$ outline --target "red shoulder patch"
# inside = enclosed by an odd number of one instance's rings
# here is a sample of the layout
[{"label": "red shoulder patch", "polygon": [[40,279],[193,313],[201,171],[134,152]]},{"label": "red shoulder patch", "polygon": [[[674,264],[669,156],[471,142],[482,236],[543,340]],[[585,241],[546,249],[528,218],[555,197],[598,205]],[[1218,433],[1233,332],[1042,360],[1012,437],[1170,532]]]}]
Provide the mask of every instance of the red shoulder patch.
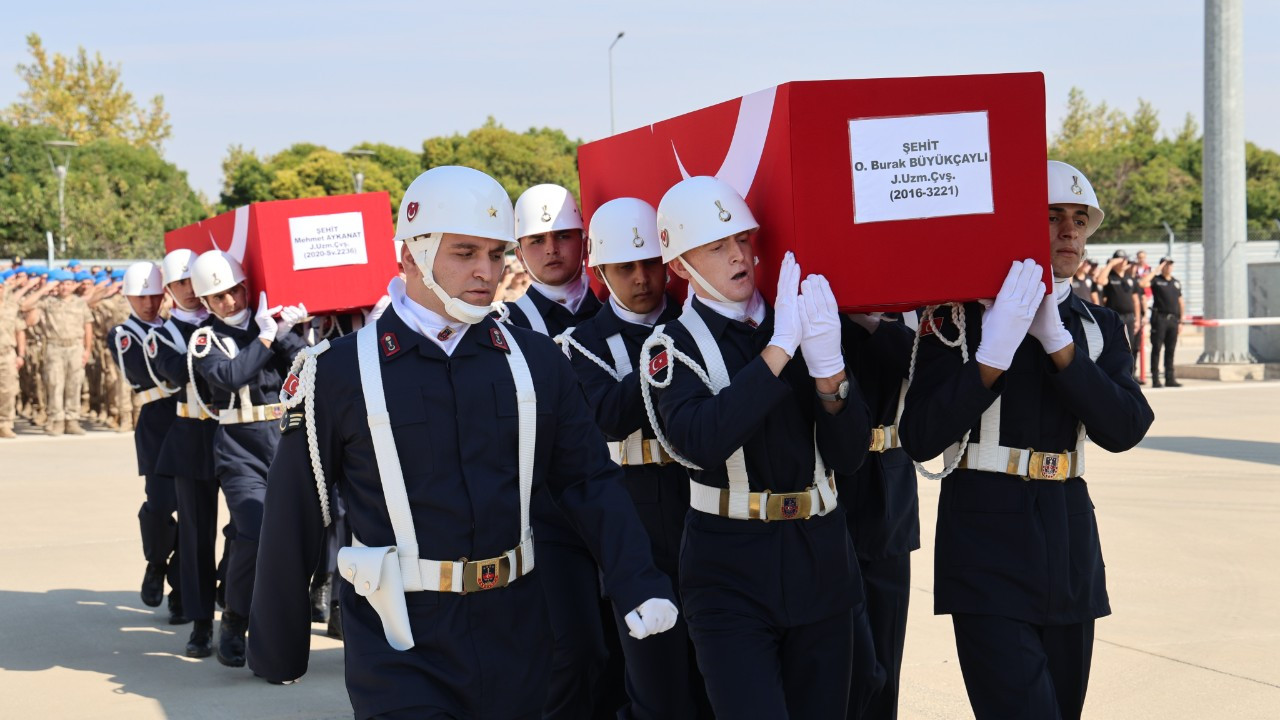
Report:
[{"label": "red shoulder patch", "polygon": [[651,377],[656,376],[658,373],[669,365],[669,356],[667,350],[663,351],[651,359],[649,363],[648,370]]},{"label": "red shoulder patch", "polygon": [[298,375],[291,373],[286,379],[282,387],[283,392],[284,392],[291,396],[295,396],[297,394],[300,382],[300,379]]},{"label": "red shoulder patch", "polygon": [[385,357],[390,357],[396,354],[400,351],[401,347],[398,343],[398,339],[395,334],[391,332],[387,332],[382,335],[380,341]]},{"label": "red shoulder patch", "polygon": [[208,345],[208,335],[202,332],[196,339],[196,345],[202,347]]},{"label": "red shoulder patch", "polygon": [[501,329],[495,327],[490,329],[491,342],[493,347],[510,353],[510,348]]},{"label": "red shoulder patch", "polygon": [[126,333],[121,333],[121,337],[119,345],[122,353],[128,350],[131,344],[131,337]]}]

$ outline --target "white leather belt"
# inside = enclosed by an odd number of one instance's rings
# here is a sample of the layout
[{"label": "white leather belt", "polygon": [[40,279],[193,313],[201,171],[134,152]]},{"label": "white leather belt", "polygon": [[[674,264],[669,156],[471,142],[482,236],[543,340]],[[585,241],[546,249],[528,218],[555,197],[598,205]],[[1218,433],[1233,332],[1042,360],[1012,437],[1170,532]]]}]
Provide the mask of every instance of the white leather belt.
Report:
[{"label": "white leather belt", "polygon": [[[534,569],[533,537],[531,536],[518,546],[496,557],[479,560],[460,559],[456,561],[443,561],[423,559],[416,559],[417,571],[422,581],[421,588],[406,587],[405,592],[424,591],[447,592],[464,594],[503,587],[528,574]],[[354,584],[357,568],[352,565],[341,569],[342,575]],[[415,561],[401,557],[402,575],[412,577],[412,571],[403,567],[403,563]],[[365,547],[359,540],[353,537],[352,547]]]},{"label": "white leather belt", "polygon": [[637,433],[624,441],[609,442],[608,446],[611,457],[615,463],[621,466],[629,466],[654,464],[663,465],[673,462],[671,457],[656,439],[645,439]]},{"label": "white leather belt", "polygon": [[269,405],[253,406],[244,406],[227,410],[223,410],[219,413],[218,420],[221,425],[237,424],[278,420],[283,416],[284,410],[283,403],[274,403]]},{"label": "white leather belt", "polygon": [[1026,480],[1037,480],[1063,482],[1071,478],[1080,477],[1080,454],[1075,451],[1055,453],[997,446],[994,459],[986,462],[978,462],[979,455],[971,445],[957,467],[1019,476]]},{"label": "white leather belt", "polygon": [[196,419],[201,420],[214,420],[218,418],[206,413],[195,403],[179,402],[176,406],[176,416],[180,418]]},{"label": "white leather belt", "polygon": [[703,485],[690,479],[690,505],[696,510],[709,514],[740,519],[769,521],[780,520],[799,520],[827,514],[835,508],[834,496],[835,486],[833,475],[826,480],[831,491],[832,503],[824,505],[823,494],[816,484],[801,492],[789,493],[775,493],[768,491],[747,493],[747,516],[741,516],[730,509],[735,505],[730,502],[731,490]]},{"label": "white leather belt", "polygon": [[161,387],[152,387],[152,388],[134,393],[133,399],[137,405],[144,405],[170,396],[172,393],[166,393]]},{"label": "white leather belt", "polygon": [[888,450],[899,448],[901,447],[896,424],[890,425],[882,425],[872,429],[869,451],[882,453]]}]

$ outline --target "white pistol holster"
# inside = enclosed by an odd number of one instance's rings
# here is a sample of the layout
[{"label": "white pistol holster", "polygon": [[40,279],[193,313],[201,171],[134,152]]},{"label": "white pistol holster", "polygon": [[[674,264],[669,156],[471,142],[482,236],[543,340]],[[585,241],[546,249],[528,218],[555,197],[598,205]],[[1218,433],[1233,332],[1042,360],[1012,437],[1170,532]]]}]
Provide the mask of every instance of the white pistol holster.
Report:
[{"label": "white pistol holster", "polygon": [[344,577],[353,584],[356,593],[366,598],[378,614],[382,622],[387,642],[396,650],[407,650],[413,646],[412,631],[409,620],[403,582],[395,546],[382,547],[344,547],[339,550],[337,562]]}]

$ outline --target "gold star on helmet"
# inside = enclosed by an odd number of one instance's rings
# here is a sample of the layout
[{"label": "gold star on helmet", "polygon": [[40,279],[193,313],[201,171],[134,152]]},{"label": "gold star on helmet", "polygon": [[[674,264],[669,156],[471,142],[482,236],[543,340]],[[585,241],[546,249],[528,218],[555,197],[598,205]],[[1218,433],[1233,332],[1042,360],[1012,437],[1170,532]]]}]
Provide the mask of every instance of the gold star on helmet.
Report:
[{"label": "gold star on helmet", "polygon": [[497,209],[491,206],[488,210],[488,213],[490,217],[496,218],[497,214]]}]

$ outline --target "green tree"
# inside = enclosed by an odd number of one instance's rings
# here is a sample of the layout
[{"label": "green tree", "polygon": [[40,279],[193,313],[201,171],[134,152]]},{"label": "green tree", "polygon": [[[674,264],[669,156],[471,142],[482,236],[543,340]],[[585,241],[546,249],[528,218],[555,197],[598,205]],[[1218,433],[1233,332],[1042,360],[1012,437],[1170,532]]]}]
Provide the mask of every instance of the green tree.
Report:
[{"label": "green tree", "polygon": [[485,172],[495,178],[514,200],[528,187],[541,183],[554,183],[566,187],[576,196],[579,190],[576,155],[581,140],[571,140],[561,130],[549,128],[531,128],[523,134],[508,130],[489,117],[483,126],[463,135],[430,138],[424,141],[421,166],[426,169],[438,166],[455,164],[468,166]]},{"label": "green tree", "polygon": [[357,147],[374,151],[376,155],[350,157],[313,143],[297,143],[264,160],[251,151],[237,145],[231,146],[223,163],[224,180],[218,210],[223,211],[250,203],[279,199],[291,199],[355,193],[354,171],[364,173],[363,190],[367,192],[385,191],[389,194],[395,213],[405,187],[417,174],[418,156],[407,149],[381,144],[365,143]]},{"label": "green tree", "polygon": [[140,107],[131,93],[123,88],[120,65],[106,62],[98,52],[91,59],[85,48],[79,47],[74,58],[47,52],[38,34],[32,33],[26,37],[31,63],[17,65],[17,73],[27,86],[18,100],[3,111],[3,118],[12,124],[22,127],[44,126],[54,129],[61,138],[84,144],[99,140],[120,140],[132,145],[158,147],[172,132],[161,94],[152,98],[147,108]]}]

